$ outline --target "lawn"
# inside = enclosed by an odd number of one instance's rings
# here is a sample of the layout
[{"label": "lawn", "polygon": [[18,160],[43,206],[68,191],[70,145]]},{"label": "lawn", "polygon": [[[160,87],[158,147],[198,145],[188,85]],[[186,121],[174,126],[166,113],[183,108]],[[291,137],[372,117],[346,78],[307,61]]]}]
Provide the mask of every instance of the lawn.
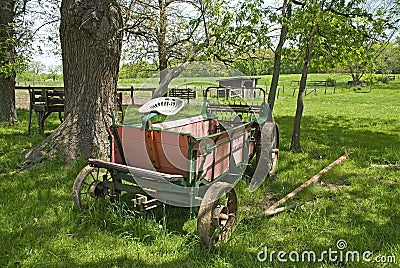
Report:
[{"label": "lawn", "polygon": [[[263,186],[253,193],[249,192],[247,183],[243,179],[237,186],[239,201],[239,222],[230,241],[218,249],[212,249],[202,245],[195,233],[195,220],[190,218],[188,210],[169,206],[161,207],[143,216],[134,215],[126,205],[106,201],[99,202],[89,211],[82,213],[73,207],[71,192],[73,181],[86,160],[82,159],[66,166],[61,158],[25,170],[23,155],[43,139],[39,134],[27,135],[28,111],[18,110],[19,123],[14,126],[0,125],[0,267],[311,267],[379,267],[384,264],[377,262],[385,260],[387,267],[397,267],[400,262],[400,170],[377,168],[372,168],[370,164],[387,164],[400,165],[400,80],[395,80],[385,84],[379,84],[359,90],[338,87],[335,93],[329,89],[326,95],[322,89],[306,96],[301,138],[302,152],[294,154],[289,151],[296,100],[292,95],[293,89],[281,93],[275,104],[274,117],[280,128],[281,150],[278,174],[274,180],[266,181]],[[321,177],[321,182],[311,185],[286,204],[297,203],[298,207],[269,218],[263,217],[246,221],[246,217],[259,213],[274,201],[281,198],[347,151],[354,152],[351,157]],[[47,134],[58,126],[58,119],[55,113],[46,122],[45,130]],[[302,253],[314,251],[317,257],[315,262],[301,261]],[[345,257],[350,253],[360,253],[360,262]],[[286,256],[279,255],[288,262],[281,262],[278,257],[278,251],[286,252]],[[371,261],[362,261],[364,251]],[[297,251],[301,262],[295,262]],[[323,260],[319,260],[324,251],[328,252],[324,256]],[[38,132],[34,121],[34,132]],[[329,251],[333,254],[329,259]]]}]

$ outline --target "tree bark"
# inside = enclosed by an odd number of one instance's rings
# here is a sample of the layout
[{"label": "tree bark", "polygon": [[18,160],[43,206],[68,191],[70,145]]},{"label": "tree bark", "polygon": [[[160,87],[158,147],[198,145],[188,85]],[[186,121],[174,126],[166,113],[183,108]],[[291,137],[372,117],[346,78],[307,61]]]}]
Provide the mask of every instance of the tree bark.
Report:
[{"label": "tree bark", "polygon": [[42,155],[57,152],[63,156],[67,162],[78,157],[105,157],[109,152],[108,128],[111,124],[110,110],[116,115],[117,101],[116,92],[122,41],[122,30],[123,23],[120,9],[116,1],[110,0],[81,1],[69,0],[63,0],[61,6],[61,21],[60,30],[63,64],[65,99],[65,122],[57,129],[42,143],[31,151],[26,158],[27,162],[37,161]]},{"label": "tree bark", "polygon": [[308,39],[306,47],[304,62],[302,73],[299,85],[299,90],[298,94],[296,112],[294,121],[294,125],[291,142],[290,150],[293,152],[299,151],[301,149],[300,142],[300,129],[303,111],[304,109],[304,96],[306,87],[306,83],[308,74],[308,70],[311,62],[312,54],[313,43],[315,35],[315,26]]},{"label": "tree bark", "polygon": [[167,6],[165,0],[159,0],[159,26],[157,34],[158,50],[158,57],[159,65],[160,79],[159,83],[161,88],[161,91],[164,92],[163,96],[167,96],[168,90],[168,82],[166,86],[164,81],[166,76],[168,76],[168,55],[166,39],[167,25]]},{"label": "tree bark", "polygon": [[286,38],[288,31],[288,20],[290,19],[292,11],[292,4],[290,0],[284,0],[282,7],[282,18],[283,20],[280,35],[279,41],[274,54],[274,69],[271,82],[270,89],[268,96],[268,101],[271,111],[273,110],[274,106],[280,73],[282,51]]},{"label": "tree bark", "polygon": [[14,36],[14,31],[10,24],[14,22],[16,0],[4,0],[0,5],[0,122],[14,123],[18,121],[15,103],[15,72],[13,67],[15,54],[15,49],[13,40]]},{"label": "tree bark", "polygon": [[5,77],[2,75],[0,75],[0,122],[6,122],[12,124],[13,124],[18,121],[17,114],[16,115],[15,96],[15,74],[10,77]]}]

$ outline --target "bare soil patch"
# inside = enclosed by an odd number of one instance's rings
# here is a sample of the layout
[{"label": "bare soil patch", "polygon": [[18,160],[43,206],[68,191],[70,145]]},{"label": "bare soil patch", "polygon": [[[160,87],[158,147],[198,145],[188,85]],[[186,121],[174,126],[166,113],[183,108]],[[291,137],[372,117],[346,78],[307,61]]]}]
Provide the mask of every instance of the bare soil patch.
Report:
[{"label": "bare soil patch", "polygon": [[19,109],[29,109],[29,92],[26,90],[16,90],[16,108]]}]

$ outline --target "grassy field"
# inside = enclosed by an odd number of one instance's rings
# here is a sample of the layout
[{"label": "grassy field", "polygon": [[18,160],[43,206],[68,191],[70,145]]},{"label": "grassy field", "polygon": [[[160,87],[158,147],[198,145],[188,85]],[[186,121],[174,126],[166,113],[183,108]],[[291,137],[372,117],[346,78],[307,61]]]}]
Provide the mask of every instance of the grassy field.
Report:
[{"label": "grassy field", "polygon": [[[189,218],[188,210],[168,206],[160,208],[144,216],[133,215],[125,205],[114,204],[107,201],[99,202],[89,211],[82,213],[74,209],[71,197],[72,184],[79,170],[86,164],[84,158],[66,167],[60,158],[25,171],[23,161],[24,153],[43,139],[39,134],[27,135],[28,111],[18,110],[20,122],[15,126],[0,125],[0,267],[382,267],[398,267],[400,262],[400,170],[371,168],[371,164],[400,164],[400,81],[396,80],[386,84],[379,84],[360,90],[337,88],[335,93],[330,89],[325,95],[322,89],[306,96],[301,138],[303,152],[294,154],[289,151],[296,100],[292,95],[292,90],[286,90],[277,100],[274,111],[275,119],[280,126],[281,150],[278,174],[274,180],[265,182],[257,191],[250,193],[244,180],[237,185],[239,200],[239,222],[230,241],[218,249],[211,249],[202,245],[195,233],[195,220]],[[321,178],[321,182],[312,185],[298,195],[288,204],[297,203],[298,207],[269,218],[244,219],[249,216],[259,213],[270,204],[284,196],[344,153],[352,150],[353,155],[342,164],[335,167]],[[59,124],[55,113],[45,122],[47,134]],[[301,262],[302,252],[316,252],[316,262]],[[359,252],[360,262],[346,257],[347,252]],[[363,261],[362,254],[367,251],[372,252],[371,261]],[[286,252],[285,256],[279,255],[288,262],[281,262],[278,258],[278,251]],[[325,253],[323,260],[319,260],[324,251],[332,253],[331,258]],[[290,252],[297,252],[300,256],[300,262],[295,262],[296,254]],[[38,128],[34,121],[34,132]],[[290,82],[291,76],[284,81]]]}]

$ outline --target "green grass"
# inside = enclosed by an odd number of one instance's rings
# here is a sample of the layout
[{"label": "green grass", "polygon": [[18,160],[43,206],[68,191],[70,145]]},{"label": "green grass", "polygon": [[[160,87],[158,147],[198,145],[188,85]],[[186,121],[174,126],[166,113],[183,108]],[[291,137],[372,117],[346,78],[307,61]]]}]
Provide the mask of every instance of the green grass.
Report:
[{"label": "green grass", "polygon": [[[186,87],[205,88],[209,86],[214,86],[218,85],[218,79],[225,79],[228,77],[178,77],[173,79],[170,86]],[[152,78],[122,78],[118,80],[118,88],[128,88],[132,86],[136,88],[145,87],[150,88],[157,87],[160,78],[154,77]],[[337,86],[339,88],[347,88],[347,81],[351,80],[351,76],[348,74],[309,74],[307,80],[308,82],[317,81],[325,81],[328,79],[336,80]],[[295,83],[300,80],[302,74],[280,74],[279,86],[280,88],[284,87],[286,89],[292,90]],[[17,82],[17,85],[22,86],[63,86],[63,80],[57,80],[55,81],[21,81]],[[272,77],[271,75],[266,75],[262,76],[254,76],[260,78],[257,85],[264,88],[269,87]],[[373,75],[367,74],[362,78],[367,80],[371,77],[375,77],[375,80],[382,75]],[[396,79],[399,79],[398,74]]]},{"label": "green grass", "polygon": [[[202,246],[195,233],[195,220],[191,220],[186,209],[167,207],[158,209],[144,216],[134,216],[125,205],[114,204],[107,201],[99,202],[88,212],[82,213],[74,209],[71,197],[72,184],[78,172],[85,164],[85,160],[80,160],[66,167],[60,158],[24,171],[23,156],[27,151],[43,139],[39,134],[27,135],[27,110],[18,110],[19,122],[16,126],[0,125],[0,267],[282,267],[381,267],[379,263],[345,263],[337,261],[317,263],[282,263],[277,260],[276,253],[272,262],[268,260],[262,263],[257,260],[257,254],[267,246],[268,252],[314,251],[318,254],[328,249],[337,250],[336,242],[341,239],[347,240],[347,251],[371,251],[376,256],[395,255],[397,266],[389,263],[387,267],[397,267],[400,260],[400,170],[370,168],[370,164],[400,164],[400,84],[398,79],[385,85],[376,85],[371,88],[356,91],[338,88],[335,92],[318,90],[316,95],[311,94],[306,96],[301,136],[302,152],[294,154],[288,151],[292,129],[296,99],[289,90],[278,97],[274,112],[281,133],[281,150],[278,174],[275,180],[265,182],[263,186],[252,194],[248,190],[248,184],[243,180],[237,186],[240,205],[239,210],[239,222],[230,241],[217,250]],[[245,217],[259,213],[273,201],[281,198],[347,151],[354,152],[351,157],[321,177],[323,184],[317,183],[308,187],[287,204],[298,203],[298,207],[269,218],[261,218],[245,221]],[[46,122],[45,129],[47,134],[58,126],[58,119],[55,113]],[[37,133],[37,125],[33,122],[33,131]]]},{"label": "green grass", "polygon": [[[205,88],[218,85],[218,79],[225,79],[228,77],[178,77],[173,79],[170,86],[197,88]],[[159,78],[123,78],[118,80],[118,88],[128,88],[132,86],[135,88],[145,87],[146,88],[156,88],[159,82]],[[351,76],[348,74],[309,74],[307,80],[308,82],[317,81],[326,81],[327,79],[331,79],[335,80],[337,84],[337,88],[347,88],[347,81],[351,80]],[[292,92],[296,84],[295,82],[300,81],[301,75],[299,74],[281,74],[279,82],[279,88]],[[57,80],[55,81],[21,81],[16,84],[20,86],[63,86],[63,80]],[[263,88],[269,87],[272,77],[271,75],[266,75],[262,76],[255,76],[259,78],[258,85]],[[378,78],[382,75],[373,75],[367,74],[362,78],[367,80],[373,77]],[[328,87],[328,91],[333,91],[333,87]],[[396,79],[399,79],[398,74]]]}]

